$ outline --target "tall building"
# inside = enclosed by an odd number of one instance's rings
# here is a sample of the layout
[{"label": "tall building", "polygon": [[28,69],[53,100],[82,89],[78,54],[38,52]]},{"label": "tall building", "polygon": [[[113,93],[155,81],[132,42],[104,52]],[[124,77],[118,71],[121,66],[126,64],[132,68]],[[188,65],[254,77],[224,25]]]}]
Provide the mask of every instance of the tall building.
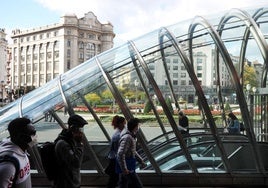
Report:
[{"label": "tall building", "polygon": [[67,14],[61,17],[59,23],[35,28],[23,31],[17,29],[13,31],[11,37],[14,43],[10,45],[12,51],[11,72],[11,78],[12,76],[10,87],[16,90],[20,88],[35,88],[41,86],[47,82],[98,54],[107,50],[113,47],[113,40],[115,36],[113,29],[113,25],[110,23],[101,24],[93,12],[88,12],[81,18],[77,18],[77,16],[73,14]]},{"label": "tall building", "polygon": [[[217,85],[216,76],[216,55],[213,46],[207,45],[206,46],[205,41],[199,40],[198,41],[199,48],[193,50],[193,60],[194,70],[196,74],[197,78],[205,93],[207,99],[210,99],[209,102],[212,102],[213,98],[217,95],[216,90]],[[182,60],[178,55],[174,48],[166,48],[165,52],[169,55],[165,57],[169,74],[174,91],[178,99],[181,98],[189,103],[193,103],[195,99],[196,93],[194,86],[184,64],[183,65]],[[171,95],[168,92],[169,89],[167,76],[164,72],[163,64],[162,59],[155,61],[153,56],[149,62],[156,62],[154,63],[149,63],[149,68],[157,82],[162,92],[167,95]],[[232,86],[227,68],[221,56],[219,58],[220,80],[223,91],[224,89],[223,96],[229,96],[230,94],[228,89]],[[231,54],[229,54],[232,59],[234,64],[237,64],[239,59]],[[181,45],[185,48],[188,48],[186,43]],[[159,57],[155,58],[155,59],[159,59]]]},{"label": "tall building", "polygon": [[1,28],[0,31],[0,102],[2,102],[5,97],[5,84],[7,80],[7,72],[6,68],[7,54],[7,43],[5,29]]}]

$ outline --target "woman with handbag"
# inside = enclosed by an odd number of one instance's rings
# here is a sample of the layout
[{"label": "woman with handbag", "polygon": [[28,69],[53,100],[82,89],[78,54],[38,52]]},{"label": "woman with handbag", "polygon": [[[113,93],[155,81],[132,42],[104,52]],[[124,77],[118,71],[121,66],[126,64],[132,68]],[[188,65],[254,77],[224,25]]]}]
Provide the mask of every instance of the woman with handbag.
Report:
[{"label": "woman with handbag", "polygon": [[136,150],[136,134],[138,133],[139,129],[140,120],[137,118],[130,118],[132,119],[128,120],[127,127],[121,134],[117,156],[116,170],[119,174],[119,188],[127,188],[131,187],[136,188],[143,188],[142,182],[141,181],[135,170],[136,168],[136,159],[141,165],[140,169],[141,168],[145,168],[146,166],[142,158],[138,153]]},{"label": "woman with handbag", "polygon": [[125,128],[126,120],[124,117],[116,115],[115,117],[114,115],[112,122],[112,126],[114,127],[115,131],[112,137],[111,144],[111,148],[108,156],[109,160],[109,163],[105,170],[105,173],[109,175],[109,179],[108,181],[107,188],[114,188],[117,186],[119,178],[119,174],[115,172],[116,157],[119,145],[120,135],[121,131]]}]

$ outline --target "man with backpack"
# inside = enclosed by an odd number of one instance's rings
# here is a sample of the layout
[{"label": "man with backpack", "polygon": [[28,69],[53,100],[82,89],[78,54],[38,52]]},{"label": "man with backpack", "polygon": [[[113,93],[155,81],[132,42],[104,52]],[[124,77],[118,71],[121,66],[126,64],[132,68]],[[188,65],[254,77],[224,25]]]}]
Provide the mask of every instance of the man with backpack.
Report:
[{"label": "man with backpack", "polygon": [[37,144],[36,133],[34,126],[32,126],[31,121],[27,118],[16,118],[10,122],[8,126],[8,130],[10,135],[10,139],[6,139],[0,143],[0,187],[7,188],[32,188],[30,172],[30,164],[27,152],[27,148]]},{"label": "man with backpack", "polygon": [[56,158],[59,166],[58,174],[54,182],[54,188],[79,188],[81,183],[81,179],[80,170],[82,162],[83,156],[83,135],[84,137],[83,129],[84,125],[89,123],[80,116],[75,114],[69,117],[68,122],[68,129],[63,129],[56,140],[55,151]]}]

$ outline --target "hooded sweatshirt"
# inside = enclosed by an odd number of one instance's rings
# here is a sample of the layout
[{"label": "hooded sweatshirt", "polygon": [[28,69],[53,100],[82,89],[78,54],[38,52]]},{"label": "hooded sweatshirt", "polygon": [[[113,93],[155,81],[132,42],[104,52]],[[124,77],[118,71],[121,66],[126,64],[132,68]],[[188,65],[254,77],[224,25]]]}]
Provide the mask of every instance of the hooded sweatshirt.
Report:
[{"label": "hooded sweatshirt", "polygon": [[30,169],[30,164],[29,159],[26,152],[24,151],[18,146],[8,139],[3,141],[0,144],[0,156],[7,155],[7,154],[14,157],[18,159],[20,168],[18,176],[15,183],[13,181],[15,177],[16,169],[13,163],[9,162],[4,162],[0,163],[0,187],[7,188],[13,187],[18,188],[31,188],[32,186],[31,182]]}]

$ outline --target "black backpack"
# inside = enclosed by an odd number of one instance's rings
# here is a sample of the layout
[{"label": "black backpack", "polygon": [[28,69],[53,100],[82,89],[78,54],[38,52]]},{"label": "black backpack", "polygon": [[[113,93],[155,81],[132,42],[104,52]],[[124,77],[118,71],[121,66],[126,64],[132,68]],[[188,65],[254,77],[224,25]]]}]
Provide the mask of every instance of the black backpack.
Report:
[{"label": "black backpack", "polygon": [[60,168],[57,162],[56,156],[55,149],[56,142],[44,142],[39,148],[39,150],[41,157],[42,164],[46,175],[49,180],[52,181],[56,179]]},{"label": "black backpack", "polygon": [[10,155],[2,155],[4,156],[0,156],[0,163],[3,162],[10,162],[14,165],[16,170],[14,180],[13,178],[13,183],[12,187],[15,187],[15,184],[19,174],[20,168],[19,162],[18,159]]}]

